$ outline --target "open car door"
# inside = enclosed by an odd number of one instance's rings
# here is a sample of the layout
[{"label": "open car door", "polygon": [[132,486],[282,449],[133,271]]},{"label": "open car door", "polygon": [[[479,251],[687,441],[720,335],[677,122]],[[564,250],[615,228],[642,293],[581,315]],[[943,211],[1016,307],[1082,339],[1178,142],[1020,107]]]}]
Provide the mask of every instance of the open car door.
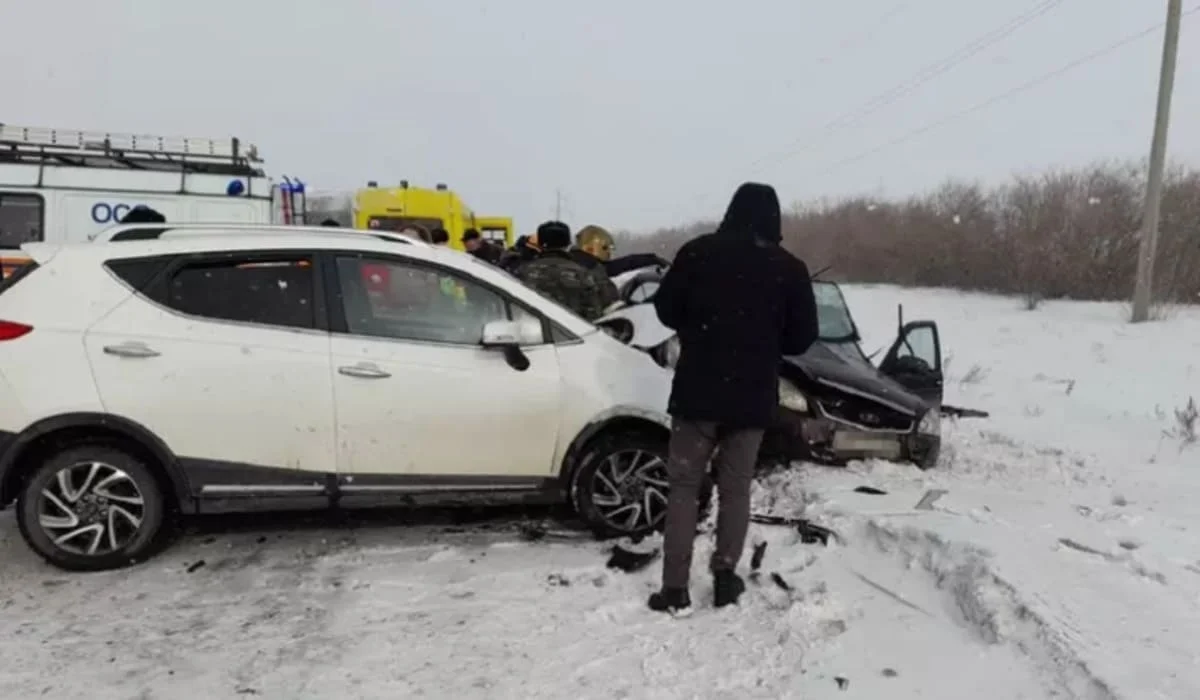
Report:
[{"label": "open car door", "polygon": [[903,325],[898,338],[880,363],[879,370],[927,401],[940,406],[943,400],[944,386],[940,340],[937,324],[932,321],[913,321]]}]

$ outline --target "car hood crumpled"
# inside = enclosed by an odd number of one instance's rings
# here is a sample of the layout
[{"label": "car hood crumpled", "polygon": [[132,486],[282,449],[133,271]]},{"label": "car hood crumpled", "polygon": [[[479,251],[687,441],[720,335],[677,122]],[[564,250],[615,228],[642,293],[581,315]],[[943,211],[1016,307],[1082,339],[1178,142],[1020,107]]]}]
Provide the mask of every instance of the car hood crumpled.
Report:
[{"label": "car hood crumpled", "polygon": [[784,364],[798,369],[808,380],[830,388],[871,399],[914,417],[919,416],[928,408],[927,402],[894,380],[882,374],[861,355],[854,343],[835,343],[818,341],[804,355],[784,357]]}]

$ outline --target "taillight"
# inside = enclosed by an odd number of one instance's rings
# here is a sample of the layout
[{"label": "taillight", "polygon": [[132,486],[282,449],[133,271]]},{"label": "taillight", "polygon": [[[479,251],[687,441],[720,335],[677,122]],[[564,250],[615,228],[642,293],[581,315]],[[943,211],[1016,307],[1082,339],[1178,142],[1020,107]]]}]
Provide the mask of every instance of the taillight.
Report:
[{"label": "taillight", "polygon": [[16,339],[24,336],[33,330],[32,326],[14,322],[0,320],[0,341],[4,341]]}]

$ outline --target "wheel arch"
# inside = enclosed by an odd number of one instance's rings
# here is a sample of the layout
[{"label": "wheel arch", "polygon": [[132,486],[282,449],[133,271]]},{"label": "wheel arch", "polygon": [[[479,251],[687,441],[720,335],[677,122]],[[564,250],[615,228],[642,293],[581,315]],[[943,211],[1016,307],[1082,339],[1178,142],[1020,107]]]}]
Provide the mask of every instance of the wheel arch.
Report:
[{"label": "wheel arch", "polygon": [[613,435],[623,433],[640,433],[660,438],[666,441],[670,439],[671,427],[670,416],[632,407],[617,407],[593,419],[577,434],[566,450],[560,467],[559,480],[564,489],[568,489],[575,470],[579,467],[581,459],[587,452],[589,447],[598,440]]},{"label": "wheel arch", "polygon": [[148,466],[160,479],[164,495],[173,506],[181,507],[190,499],[191,493],[186,479],[175,456],[164,442],[150,430],[134,420],[112,414],[92,412],[75,412],[48,417],[34,423],[17,435],[0,458],[0,509],[16,500],[24,480],[36,465],[38,459],[86,439],[100,439],[123,446],[149,462]]}]

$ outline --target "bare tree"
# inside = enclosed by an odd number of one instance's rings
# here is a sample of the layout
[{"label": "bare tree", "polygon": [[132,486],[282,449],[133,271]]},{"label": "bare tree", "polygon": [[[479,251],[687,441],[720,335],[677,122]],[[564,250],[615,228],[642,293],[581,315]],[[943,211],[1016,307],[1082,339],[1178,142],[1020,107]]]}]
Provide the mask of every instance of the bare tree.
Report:
[{"label": "bare tree", "polygon": [[[1021,295],[1032,309],[1044,298],[1127,299],[1133,289],[1146,170],[1139,163],[1101,162],[1086,167],[1054,170],[1037,177],[1016,177],[1006,184],[989,188],[977,183],[951,181],[927,195],[892,202],[869,196],[795,203],[783,217],[784,246],[803,257],[814,270],[831,265],[830,278],[851,281],[960,288]],[[1200,302],[1200,171],[1176,166],[1168,173],[1163,196],[1155,298],[1160,302]],[[618,237],[622,251],[655,252],[670,258],[685,241],[715,228],[715,222],[707,221],[640,234],[624,233]]]}]

